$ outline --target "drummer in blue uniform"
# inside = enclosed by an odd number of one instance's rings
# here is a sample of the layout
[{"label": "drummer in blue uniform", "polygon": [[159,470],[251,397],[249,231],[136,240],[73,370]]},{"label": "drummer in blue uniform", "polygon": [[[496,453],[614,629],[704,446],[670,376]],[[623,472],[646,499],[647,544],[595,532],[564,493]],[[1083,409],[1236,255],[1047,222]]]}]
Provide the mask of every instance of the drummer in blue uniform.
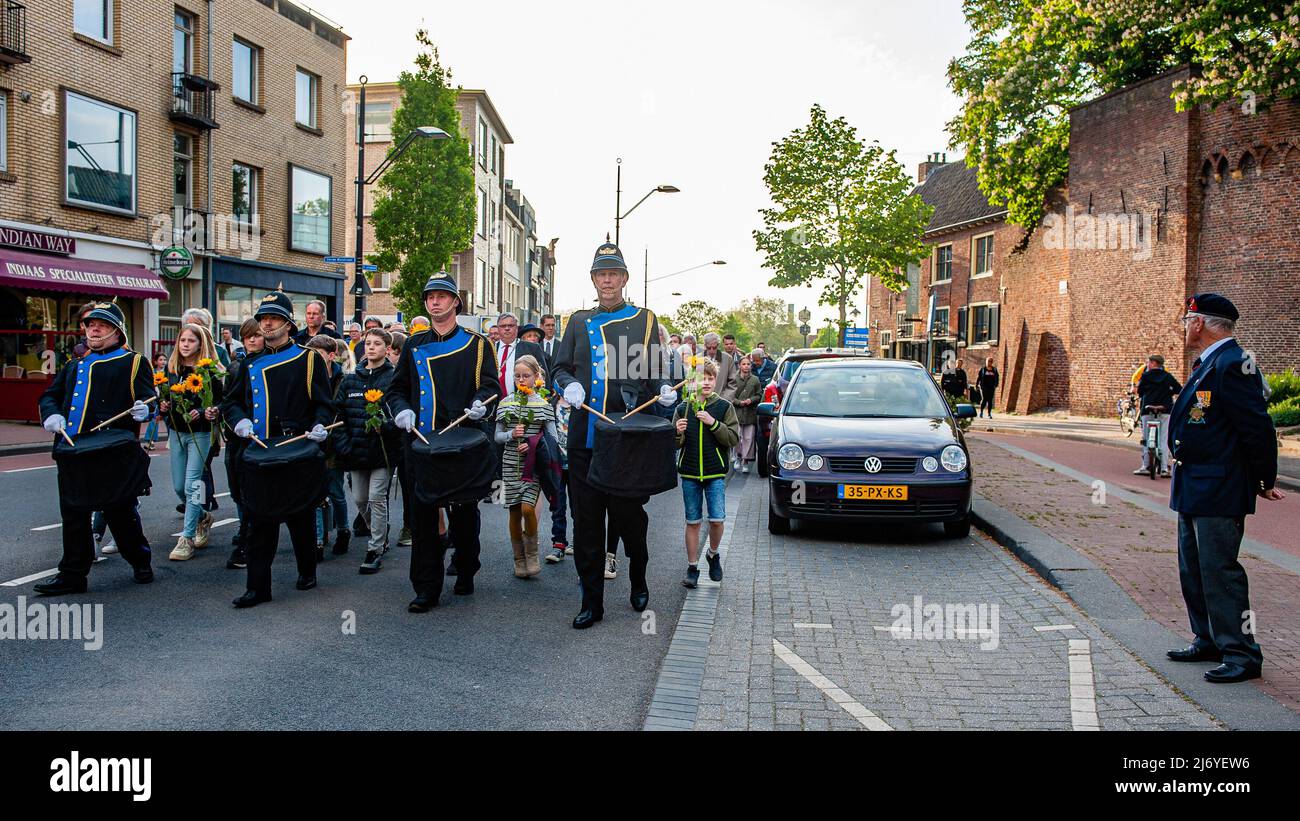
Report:
[{"label": "drummer in blue uniform", "polygon": [[[433,327],[410,337],[403,346],[389,391],[388,404],[395,426],[406,432],[418,430],[428,439],[466,413],[470,423],[479,423],[487,416],[487,403],[500,395],[495,352],[487,337],[459,326],[456,319],[463,309],[455,280],[443,271],[427,280],[422,297]],[[424,613],[438,605],[444,580],[444,559],[448,537],[455,546],[456,595],[471,595],[474,591],[473,579],[480,566],[480,518],[477,500],[447,505],[448,533],[439,535],[437,507],[420,503],[413,494],[403,498],[404,505],[411,505],[412,553],[410,577],[416,596],[408,605],[409,612]]]},{"label": "drummer in blue uniform", "polygon": [[574,561],[581,580],[582,603],[572,627],[586,630],[602,619],[606,544],[606,514],[616,523],[629,560],[630,602],[638,613],[648,606],[649,593],[646,581],[648,517],[644,509],[645,497],[619,497],[591,483],[589,477],[594,445],[596,417],[583,408],[585,402],[607,414],[624,412],[656,395],[664,407],[675,405],[678,395],[667,378],[666,355],[662,355],[657,317],[649,309],[628,305],[621,296],[630,276],[619,247],[607,241],[597,249],[590,273],[600,303],[596,308],[577,311],[571,316],[554,359],[554,383],[572,408],[568,438],[570,501],[574,517]]},{"label": "drummer in blue uniform", "polygon": [[[65,365],[39,399],[39,407],[45,429],[59,437],[68,436],[75,441],[98,425],[129,408],[129,416],[108,426],[138,434],[140,424],[152,413],[145,400],[155,396],[153,372],[144,356],[127,347],[127,325],[121,308],[111,301],[96,304],[81,320],[89,353]],[[152,582],[151,551],[135,509],[136,498],[149,488],[147,456],[140,452],[143,461],[131,460],[129,464],[97,465],[89,454],[85,468],[74,467],[76,459],[59,460],[63,554],[55,579],[35,585],[34,592],[47,596],[86,592],[88,572],[96,557],[91,524],[92,510],[64,493],[65,471],[84,469],[103,473],[97,479],[106,484],[123,485],[118,504],[102,512],[117,544],[119,554],[132,566],[134,582],[143,584]]]},{"label": "drummer in blue uniform", "polygon": [[1263,382],[1252,359],[1233,338],[1239,312],[1229,300],[1217,294],[1201,294],[1189,298],[1184,323],[1186,348],[1200,352],[1184,389],[1172,408],[1169,439],[1174,463],[1170,507],[1179,514],[1178,545],[1180,581],[1195,641],[1188,648],[1168,652],[1169,659],[1181,662],[1219,662],[1220,666],[1203,674],[1210,683],[1234,683],[1261,677],[1262,653],[1254,637],[1247,576],[1238,559],[1246,516],[1255,512],[1257,497],[1274,502],[1286,497],[1276,486],[1278,440],[1266,406]]},{"label": "drummer in blue uniform", "polygon": [[[263,353],[247,361],[228,383],[222,411],[237,436],[251,441],[255,437],[263,443],[274,437],[305,435],[311,442],[322,443],[330,436],[325,426],[331,423],[334,413],[328,370],[315,351],[301,347],[292,338],[297,329],[291,299],[280,290],[265,295],[255,312],[264,338]],[[247,591],[232,602],[240,610],[271,601],[271,567],[278,544],[281,523],[287,525],[298,568],[297,590],[307,591],[317,587],[315,509],[310,507],[287,516],[271,517],[249,513],[248,542],[246,546]]]}]

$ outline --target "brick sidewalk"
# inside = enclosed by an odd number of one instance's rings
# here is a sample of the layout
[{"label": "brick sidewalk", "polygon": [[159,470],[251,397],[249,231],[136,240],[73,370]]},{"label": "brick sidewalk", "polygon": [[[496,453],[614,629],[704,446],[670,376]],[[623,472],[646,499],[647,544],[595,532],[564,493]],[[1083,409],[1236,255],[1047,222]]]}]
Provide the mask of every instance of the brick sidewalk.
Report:
[{"label": "brick sidewalk", "polygon": [[[967,440],[977,466],[976,490],[992,503],[1020,517],[1093,560],[1132,597],[1148,616],[1192,640],[1178,578],[1176,526],[1159,515],[1113,498],[1104,505],[1094,505],[1092,488],[973,436]],[[1265,654],[1264,678],[1254,684],[1289,708],[1300,713],[1300,611],[1295,606],[1300,577],[1261,560],[1242,555],[1241,562],[1249,577],[1251,604],[1257,614],[1258,638]]]}]

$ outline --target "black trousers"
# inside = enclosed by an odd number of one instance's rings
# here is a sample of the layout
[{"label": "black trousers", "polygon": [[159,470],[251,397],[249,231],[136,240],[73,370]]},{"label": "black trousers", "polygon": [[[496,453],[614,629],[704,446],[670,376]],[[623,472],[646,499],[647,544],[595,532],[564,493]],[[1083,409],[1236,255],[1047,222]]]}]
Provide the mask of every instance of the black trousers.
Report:
[{"label": "black trousers", "polygon": [[[59,575],[64,578],[86,578],[95,559],[95,545],[92,530],[92,512],[69,509],[61,503],[63,557],[58,566]],[[151,550],[144,535],[134,499],[120,506],[102,511],[106,523],[118,547],[120,555],[134,568],[149,566],[151,562]]]},{"label": "black trousers", "polygon": [[979,407],[981,412],[986,411],[990,414],[994,409],[994,390],[981,390],[981,401]]},{"label": "black trousers", "polygon": [[248,538],[245,547],[247,563],[247,586],[250,591],[269,594],[271,590],[271,568],[278,544],[280,526],[282,522],[287,526],[294,552],[299,575],[308,578],[316,577],[316,553],[315,506],[291,517],[271,519],[249,515]]},{"label": "black trousers", "polygon": [[[448,540],[439,536],[437,507],[412,502],[409,506],[411,510],[412,553],[410,579],[417,595],[440,596],[445,574],[443,562]],[[455,564],[460,582],[470,582],[480,568],[480,517],[477,501],[451,505],[447,510],[448,520],[447,538],[455,545]]]},{"label": "black trousers", "polygon": [[[398,461],[397,472],[397,477],[402,499],[402,516],[403,528],[410,528],[412,524],[411,513],[415,504],[411,494],[412,489],[409,480],[404,458]],[[390,512],[390,522],[392,517]]]},{"label": "black trousers", "polygon": [[570,504],[573,511],[574,559],[582,590],[582,608],[603,613],[604,563],[606,548],[606,516],[615,523],[629,561],[629,578],[632,591],[647,591],[646,570],[648,562],[647,536],[648,518],[643,506],[649,499],[613,496],[589,483],[588,476],[592,454],[591,449],[569,449]]},{"label": "black trousers", "polygon": [[1258,670],[1262,663],[1262,652],[1254,636],[1244,630],[1250,609],[1248,578],[1238,559],[1240,547],[1244,534],[1244,518],[1191,516],[1179,514],[1178,549],[1180,581],[1197,647],[1217,646],[1224,660]]}]

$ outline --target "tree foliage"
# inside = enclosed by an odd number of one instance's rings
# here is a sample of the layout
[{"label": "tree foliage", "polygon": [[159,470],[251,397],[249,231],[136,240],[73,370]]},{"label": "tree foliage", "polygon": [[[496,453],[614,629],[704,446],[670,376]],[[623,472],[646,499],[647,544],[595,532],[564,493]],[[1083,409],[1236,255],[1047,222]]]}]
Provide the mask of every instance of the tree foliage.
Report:
[{"label": "tree foliage", "polygon": [[1191,78],[1174,84],[1173,99],[1180,111],[1199,104],[1233,101],[1252,111],[1300,93],[1300,2],[1268,0],[964,0],[964,15],[974,35],[963,55],[949,63],[949,84],[965,103],[948,127],[952,149],[965,148],[967,165],[977,169],[981,189],[992,204],[1008,208],[1010,221],[1030,229],[1040,221],[1047,192],[1064,181],[1068,169],[1069,109],[1098,96],[1182,65],[1191,66]]},{"label": "tree foliage", "polygon": [[869,275],[897,291],[906,281],[900,270],[926,256],[921,237],[933,209],[910,191],[915,184],[894,155],[875,144],[865,145],[844,118],[829,119],[820,105],[813,105],[809,124],[775,143],[763,177],[774,207],[760,210],[764,228],[753,232],[756,246],[765,256],[765,267],[774,273],[768,284],[780,287],[822,284],[819,304],[838,307],[841,320],[846,322],[846,308]]},{"label": "tree foliage", "polygon": [[765,342],[768,350],[781,351],[789,347],[802,345],[804,341],[798,330],[798,324],[789,314],[787,304],[779,298],[754,297],[754,299],[743,301],[740,306],[729,313],[741,330],[737,335],[737,345],[744,350],[751,350],[760,342]]},{"label": "tree foliage", "polygon": [[461,133],[456,102],[459,88],[450,87],[451,72],[440,63],[438,52],[424,29],[415,34],[420,47],[413,71],[403,71],[398,80],[402,100],[393,117],[392,132],[397,143],[418,126],[436,126],[451,136],[448,140],[415,139],[379,180],[372,217],[378,251],[367,258],[382,270],[398,272],[391,293],[399,309],[408,317],[424,313],[420,292],[430,276],[447,268],[453,256],[471,245],[475,220],[474,171],[468,143]]},{"label": "tree foliage", "polygon": [[677,332],[694,334],[698,341],[705,333],[715,330],[722,325],[724,317],[720,311],[707,302],[700,300],[692,300],[681,305],[672,318],[672,323]]}]

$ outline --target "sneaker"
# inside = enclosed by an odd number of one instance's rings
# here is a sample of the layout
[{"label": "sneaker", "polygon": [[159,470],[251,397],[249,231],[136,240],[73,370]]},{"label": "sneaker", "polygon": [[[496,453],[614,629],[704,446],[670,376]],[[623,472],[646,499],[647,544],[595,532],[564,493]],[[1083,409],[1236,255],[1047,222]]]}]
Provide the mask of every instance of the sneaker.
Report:
[{"label": "sneaker", "polygon": [[709,568],[709,578],[715,582],[720,582],[723,577],[723,569],[721,563],[720,555],[716,553],[707,553],[706,558]]},{"label": "sneaker", "polygon": [[198,523],[194,543],[195,549],[201,549],[206,547],[209,542],[211,529],[214,522],[214,517],[209,512],[204,512]]},{"label": "sneaker", "polygon": [[686,575],[682,582],[683,586],[689,589],[695,589],[698,583],[700,572],[696,565],[689,565]]},{"label": "sneaker", "polygon": [[572,546],[566,546],[564,549],[565,555],[570,556],[574,555],[574,550]]},{"label": "sneaker", "polygon": [[553,552],[545,557],[545,561],[552,564],[561,562],[565,558],[566,552],[564,545],[557,543],[553,545]]},{"label": "sneaker", "polygon": [[732,470],[737,471],[741,469],[741,464],[739,459],[734,459],[733,457],[732,464]]},{"label": "sneaker", "polygon": [[111,555],[119,553],[118,548],[114,541],[109,541],[107,544],[103,545],[100,551],[102,555]]},{"label": "sneaker", "polygon": [[403,527],[401,530],[396,544],[401,547],[412,547],[412,539],[409,527]]},{"label": "sneaker", "polygon": [[741,472],[743,474],[749,474],[749,466],[748,461],[742,465]]},{"label": "sneaker", "polygon": [[1142,476],[1140,475],[1145,475],[1149,472],[1147,468],[1140,468],[1133,471],[1133,475]]},{"label": "sneaker", "polygon": [[617,578],[617,564],[615,554],[607,553],[605,565],[604,576],[605,580],[613,580]]},{"label": "sneaker", "polygon": [[194,543],[190,538],[181,536],[169,556],[170,561],[186,561],[193,558],[195,550]]},{"label": "sneaker", "polygon": [[365,575],[372,575],[379,571],[382,564],[382,552],[375,550],[368,550],[364,560],[360,567],[360,574]]},{"label": "sneaker", "polygon": [[225,568],[233,570],[244,569],[248,566],[245,552],[242,547],[236,547],[232,552]]}]

